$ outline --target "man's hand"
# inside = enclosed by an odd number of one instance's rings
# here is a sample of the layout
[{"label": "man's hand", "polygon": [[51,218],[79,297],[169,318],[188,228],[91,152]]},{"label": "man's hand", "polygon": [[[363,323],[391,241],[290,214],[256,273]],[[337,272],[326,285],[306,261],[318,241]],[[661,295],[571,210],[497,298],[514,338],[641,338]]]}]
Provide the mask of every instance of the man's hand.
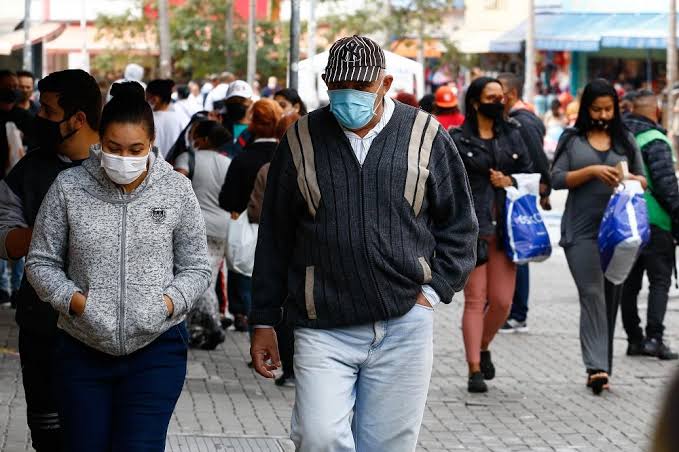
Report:
[{"label": "man's hand", "polygon": [[76,316],[80,316],[84,313],[87,301],[87,297],[83,294],[79,292],[73,293],[69,308]]},{"label": "man's hand", "polygon": [[164,296],[164,301],[167,308],[168,316],[169,317],[173,316],[174,310],[174,305],[172,300],[169,296],[165,295]]},{"label": "man's hand", "polygon": [[27,255],[29,250],[33,231],[32,228],[18,228],[10,230],[5,239],[5,246],[10,259],[17,260]]},{"label": "man's hand", "polygon": [[277,338],[274,328],[255,328],[252,339],[250,352],[254,368],[260,375],[266,378],[274,378],[273,370],[277,369],[281,366],[278,347]]},{"label": "man's hand", "polygon": [[433,308],[425,296],[422,292],[420,292],[417,297],[416,303],[420,305],[424,306],[430,309],[434,309]]}]

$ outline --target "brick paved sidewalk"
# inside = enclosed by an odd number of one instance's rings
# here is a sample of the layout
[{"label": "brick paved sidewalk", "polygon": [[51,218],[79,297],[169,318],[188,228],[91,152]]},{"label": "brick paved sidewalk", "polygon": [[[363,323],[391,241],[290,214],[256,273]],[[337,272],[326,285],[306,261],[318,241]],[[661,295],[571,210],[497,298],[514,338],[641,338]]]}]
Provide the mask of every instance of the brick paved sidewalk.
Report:
[{"label": "brick paved sidewalk", "polygon": [[[458,298],[453,305],[437,307],[434,369],[419,450],[426,451],[625,451],[633,452],[645,450],[664,387],[676,368],[676,362],[663,362],[650,358],[629,358],[625,356],[624,331],[618,325],[612,391],[598,398],[586,390],[578,339],[578,308],[575,290],[561,250],[556,249],[553,257],[545,263],[531,266],[532,291],[529,317],[530,333],[499,336],[491,346],[498,373],[487,395],[469,395],[466,391],[466,368],[460,328],[461,304]],[[287,438],[294,389],[276,387],[272,382],[256,377],[247,366],[247,334],[230,332],[224,345],[214,352],[191,351],[188,378],[170,427],[167,451],[293,451]],[[29,438],[26,426],[24,401],[16,346],[17,332],[8,310],[0,312],[0,451],[12,452],[27,450]],[[679,319],[678,294],[673,291],[666,322],[670,340],[678,346]]]}]

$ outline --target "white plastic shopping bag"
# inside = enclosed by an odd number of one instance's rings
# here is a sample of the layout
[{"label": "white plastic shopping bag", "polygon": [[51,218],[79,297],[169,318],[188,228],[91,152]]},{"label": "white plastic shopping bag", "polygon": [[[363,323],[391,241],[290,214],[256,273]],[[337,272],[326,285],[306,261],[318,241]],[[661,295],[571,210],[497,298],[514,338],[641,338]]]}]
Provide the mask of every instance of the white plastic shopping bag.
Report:
[{"label": "white plastic shopping bag", "polygon": [[25,150],[22,139],[22,132],[16,125],[14,122],[8,121],[5,125],[5,131],[7,139],[9,151],[8,167],[6,169],[8,173],[25,155]]},{"label": "white plastic shopping bag", "polygon": [[517,182],[517,186],[506,187],[505,216],[505,248],[510,259],[517,264],[545,261],[551,254],[552,249],[549,235],[538,206],[540,174],[516,174],[512,176]]},{"label": "white plastic shopping bag", "polygon": [[251,278],[254,266],[255,252],[258,234],[258,224],[254,224],[250,223],[246,210],[235,220],[230,221],[227,233],[226,260],[228,269]]},{"label": "white plastic shopping bag", "polygon": [[650,239],[650,227],[648,221],[646,202],[643,196],[644,192],[640,182],[633,180],[626,180],[617,187],[609,202],[600,226],[598,242],[602,268],[607,279],[614,284],[622,284],[629,274],[635,262],[642,247],[646,245]]}]

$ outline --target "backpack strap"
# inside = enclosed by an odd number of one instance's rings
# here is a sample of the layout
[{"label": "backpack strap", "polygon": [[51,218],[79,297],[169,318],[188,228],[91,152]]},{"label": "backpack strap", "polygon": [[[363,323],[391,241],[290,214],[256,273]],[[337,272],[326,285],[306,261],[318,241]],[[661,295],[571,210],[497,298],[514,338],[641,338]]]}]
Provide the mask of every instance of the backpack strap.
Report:
[{"label": "backpack strap", "polygon": [[312,139],[309,130],[309,116],[305,115],[289,128],[286,135],[293,160],[297,173],[297,179],[298,187],[307,204],[308,209],[313,218],[315,217],[321,198],[315,166],[315,158]]},{"label": "backpack strap", "polygon": [[195,170],[195,159],[196,161],[195,149],[191,148],[189,148],[187,152],[188,152],[188,159],[189,157],[188,164],[189,168],[188,172],[188,176],[189,180],[192,180]]}]

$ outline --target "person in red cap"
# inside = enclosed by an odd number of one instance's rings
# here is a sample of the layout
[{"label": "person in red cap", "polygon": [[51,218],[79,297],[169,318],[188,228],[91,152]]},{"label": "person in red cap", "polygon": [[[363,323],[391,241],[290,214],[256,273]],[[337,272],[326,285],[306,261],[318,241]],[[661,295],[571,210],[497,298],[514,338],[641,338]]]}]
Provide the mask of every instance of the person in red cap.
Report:
[{"label": "person in red cap", "polygon": [[433,113],[436,118],[446,130],[461,126],[464,121],[464,115],[462,115],[458,107],[458,99],[452,88],[448,86],[440,86],[435,93],[435,107]]}]

